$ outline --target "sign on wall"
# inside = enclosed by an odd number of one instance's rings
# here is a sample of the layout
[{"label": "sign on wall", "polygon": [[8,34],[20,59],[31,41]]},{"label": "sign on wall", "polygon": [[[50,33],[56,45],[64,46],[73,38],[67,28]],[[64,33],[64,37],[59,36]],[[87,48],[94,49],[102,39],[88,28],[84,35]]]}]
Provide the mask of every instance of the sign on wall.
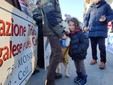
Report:
[{"label": "sign on wall", "polygon": [[25,84],[30,77],[33,71],[34,71],[37,55],[37,41],[38,43],[37,35],[38,29],[33,22],[35,22],[32,19],[17,9],[5,2],[5,0],[4,1],[0,1],[0,85],[25,85]]}]

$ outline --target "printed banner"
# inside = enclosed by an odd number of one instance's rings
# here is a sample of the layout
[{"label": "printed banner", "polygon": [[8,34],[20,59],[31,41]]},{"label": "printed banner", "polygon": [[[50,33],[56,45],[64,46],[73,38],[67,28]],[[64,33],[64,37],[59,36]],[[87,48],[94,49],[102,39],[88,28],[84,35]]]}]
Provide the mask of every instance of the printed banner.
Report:
[{"label": "printed banner", "polygon": [[35,26],[33,19],[32,19],[26,15],[22,12],[15,8],[9,4],[4,0],[4,1],[0,1],[0,85],[25,85],[25,84],[32,74],[32,73],[34,70],[37,58],[37,44],[38,40],[37,37],[38,27]]},{"label": "printed banner", "polygon": [[107,51],[111,52],[112,54],[113,52],[113,33],[109,33],[108,35],[107,42]]}]

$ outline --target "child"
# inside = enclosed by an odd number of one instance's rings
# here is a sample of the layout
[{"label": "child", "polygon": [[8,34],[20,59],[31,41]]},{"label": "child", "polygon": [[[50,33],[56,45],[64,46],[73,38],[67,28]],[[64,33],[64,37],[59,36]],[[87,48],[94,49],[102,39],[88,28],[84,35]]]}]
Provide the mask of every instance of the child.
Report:
[{"label": "child", "polygon": [[81,85],[85,85],[87,82],[87,76],[84,64],[84,59],[86,58],[88,46],[89,46],[89,41],[87,36],[85,32],[82,31],[78,20],[76,18],[72,18],[68,21],[70,33],[69,36],[71,40],[70,42],[69,53],[69,54],[72,59],[73,61],[74,59],[74,63],[76,68],[77,77],[74,78],[74,82],[79,83]]}]

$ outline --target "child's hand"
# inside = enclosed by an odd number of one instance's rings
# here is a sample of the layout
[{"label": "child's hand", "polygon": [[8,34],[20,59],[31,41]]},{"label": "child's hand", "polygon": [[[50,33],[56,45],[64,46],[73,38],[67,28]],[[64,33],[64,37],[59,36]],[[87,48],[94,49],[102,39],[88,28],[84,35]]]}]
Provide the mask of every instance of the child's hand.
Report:
[{"label": "child's hand", "polygon": [[107,19],[106,18],[105,16],[100,16],[102,17],[98,20],[101,22],[103,22]]}]

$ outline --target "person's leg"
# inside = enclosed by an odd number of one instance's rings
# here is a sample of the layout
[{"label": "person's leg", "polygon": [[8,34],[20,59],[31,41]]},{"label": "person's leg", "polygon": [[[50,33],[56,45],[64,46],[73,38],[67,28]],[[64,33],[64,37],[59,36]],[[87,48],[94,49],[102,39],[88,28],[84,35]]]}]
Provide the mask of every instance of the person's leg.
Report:
[{"label": "person's leg", "polygon": [[99,38],[98,41],[100,53],[101,62],[107,63],[106,62],[106,49],[105,42],[105,38]]},{"label": "person's leg", "polygon": [[60,62],[57,66],[55,75],[55,79],[59,79],[62,78],[61,69],[61,64]]},{"label": "person's leg", "polygon": [[37,56],[38,58],[37,63],[38,67],[43,68],[44,68],[44,47],[43,43],[44,45],[43,36],[43,27],[42,22],[37,22],[38,28],[38,47],[37,48],[38,52]]},{"label": "person's leg", "polygon": [[62,58],[61,45],[58,37],[52,36],[48,36],[49,42],[50,40],[51,49],[52,53],[49,65],[47,75],[47,85],[55,85],[55,77],[56,69],[59,63],[61,62]]},{"label": "person's leg", "polygon": [[[59,79],[62,78],[62,74],[60,73],[61,67],[61,63],[58,63],[55,74],[55,79]],[[54,54],[53,50],[51,53],[51,55],[49,61],[50,64],[51,58]]]},{"label": "person's leg", "polygon": [[[63,48],[61,48],[63,59],[62,57],[63,61],[63,65],[65,62],[65,58],[66,48],[61,47]],[[59,63],[56,70],[56,73],[60,73],[61,69],[61,63]]]},{"label": "person's leg", "polygon": [[78,60],[74,60],[74,62],[76,70],[77,76],[73,79],[75,80],[73,81],[78,83],[79,80],[80,82],[81,77],[81,73],[79,65],[79,61]]},{"label": "person's leg", "polygon": [[87,76],[85,67],[84,62],[84,60],[80,60],[79,63],[80,70],[81,74],[81,80],[79,81],[80,85],[85,85],[87,82]]},{"label": "person's leg", "polygon": [[105,68],[106,58],[106,49],[105,42],[105,38],[98,38],[99,49],[100,51],[100,56],[101,60],[99,61],[101,61],[99,67],[101,68]]},{"label": "person's leg", "polygon": [[91,43],[92,55],[93,60],[92,60],[90,64],[92,65],[98,62],[95,61],[98,59],[97,56],[97,38],[90,38]]},{"label": "person's leg", "polygon": [[74,60],[75,68],[76,68],[76,72],[81,72],[80,69],[79,65],[79,61],[78,60]]},{"label": "person's leg", "polygon": [[80,60],[79,62],[79,66],[81,74],[82,75],[87,75],[86,72],[85,65],[84,64],[84,60]]},{"label": "person's leg", "polygon": [[33,75],[34,75],[39,72],[40,72],[38,67],[44,68],[44,53],[43,40],[43,28],[42,23],[37,23],[38,29],[38,39],[39,43],[38,41],[37,51],[38,55],[37,53],[37,65],[33,73]]}]

